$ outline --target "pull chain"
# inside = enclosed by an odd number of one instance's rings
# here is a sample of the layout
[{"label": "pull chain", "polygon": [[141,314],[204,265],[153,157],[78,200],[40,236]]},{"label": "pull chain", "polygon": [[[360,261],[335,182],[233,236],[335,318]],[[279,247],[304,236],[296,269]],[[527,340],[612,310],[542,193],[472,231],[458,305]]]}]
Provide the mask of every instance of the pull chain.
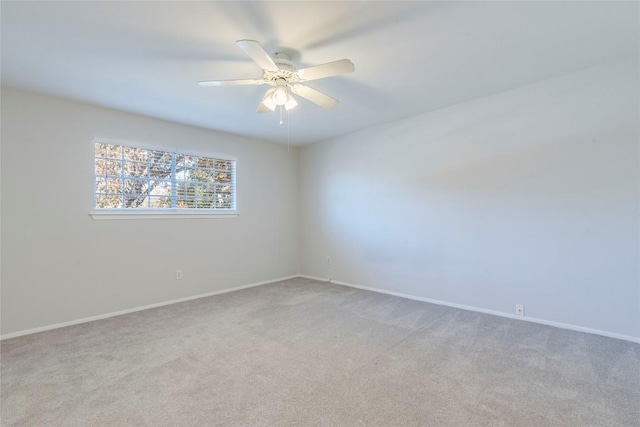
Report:
[{"label": "pull chain", "polygon": [[[287,151],[290,151],[290,113],[287,109]],[[279,125],[282,126],[283,124],[283,108],[284,107],[280,106],[279,111],[280,116]]]},{"label": "pull chain", "polygon": [[287,111],[287,148],[289,152],[290,150],[290,113],[291,112]]}]

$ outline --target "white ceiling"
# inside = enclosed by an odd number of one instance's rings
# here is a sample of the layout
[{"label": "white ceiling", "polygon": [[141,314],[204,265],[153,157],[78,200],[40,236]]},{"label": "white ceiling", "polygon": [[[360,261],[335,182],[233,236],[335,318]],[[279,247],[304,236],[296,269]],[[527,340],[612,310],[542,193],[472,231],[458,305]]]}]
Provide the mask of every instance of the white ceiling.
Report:
[{"label": "white ceiling", "polygon": [[257,115],[255,111],[267,86],[199,87],[199,80],[261,78],[261,69],[234,44],[239,39],[258,39],[269,53],[288,52],[299,68],[349,57],[356,66],[355,73],[309,82],[311,86],[341,100],[339,106],[327,111],[301,98],[290,116],[291,145],[301,145],[522,86],[540,80],[639,54],[639,2],[497,2],[398,2],[347,1],[343,2],[55,2],[1,2],[1,76],[3,85],[41,92],[178,122],[278,142],[287,143],[287,126],[278,126],[278,113]]}]

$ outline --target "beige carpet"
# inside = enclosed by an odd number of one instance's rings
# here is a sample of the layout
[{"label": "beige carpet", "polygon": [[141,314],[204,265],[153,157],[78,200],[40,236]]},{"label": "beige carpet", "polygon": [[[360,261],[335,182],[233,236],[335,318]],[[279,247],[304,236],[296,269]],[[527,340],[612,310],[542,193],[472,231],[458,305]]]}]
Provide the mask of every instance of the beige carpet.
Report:
[{"label": "beige carpet", "polygon": [[3,426],[355,426],[640,426],[640,345],[614,339],[553,328],[302,279],[297,279],[3,341],[1,345],[1,414]]}]

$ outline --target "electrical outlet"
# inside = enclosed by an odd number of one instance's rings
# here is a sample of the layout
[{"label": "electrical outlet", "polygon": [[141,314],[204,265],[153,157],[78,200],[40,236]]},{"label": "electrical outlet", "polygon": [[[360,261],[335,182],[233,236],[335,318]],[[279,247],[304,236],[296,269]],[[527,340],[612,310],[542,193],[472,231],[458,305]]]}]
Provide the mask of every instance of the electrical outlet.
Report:
[{"label": "electrical outlet", "polygon": [[524,306],[521,304],[516,304],[516,310],[515,308],[516,315],[520,316],[524,316]]},{"label": "electrical outlet", "polygon": [[330,265],[332,262],[331,258],[329,255],[327,258],[327,265]]},{"label": "electrical outlet", "polygon": [[182,270],[181,269],[177,269],[179,270],[176,270],[176,278],[177,280],[181,280],[183,278],[182,274]]}]

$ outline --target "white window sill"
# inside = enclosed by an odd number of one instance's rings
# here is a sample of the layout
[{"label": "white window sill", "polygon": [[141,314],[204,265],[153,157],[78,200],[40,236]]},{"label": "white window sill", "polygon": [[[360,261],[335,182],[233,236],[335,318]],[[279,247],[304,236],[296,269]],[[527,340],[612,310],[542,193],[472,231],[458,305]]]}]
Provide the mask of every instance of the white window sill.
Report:
[{"label": "white window sill", "polygon": [[237,211],[233,210],[218,211],[208,210],[184,210],[172,209],[160,210],[140,209],[136,210],[130,209],[107,209],[91,212],[90,215],[94,220],[109,220],[138,219],[211,219],[234,218],[239,215]]}]

